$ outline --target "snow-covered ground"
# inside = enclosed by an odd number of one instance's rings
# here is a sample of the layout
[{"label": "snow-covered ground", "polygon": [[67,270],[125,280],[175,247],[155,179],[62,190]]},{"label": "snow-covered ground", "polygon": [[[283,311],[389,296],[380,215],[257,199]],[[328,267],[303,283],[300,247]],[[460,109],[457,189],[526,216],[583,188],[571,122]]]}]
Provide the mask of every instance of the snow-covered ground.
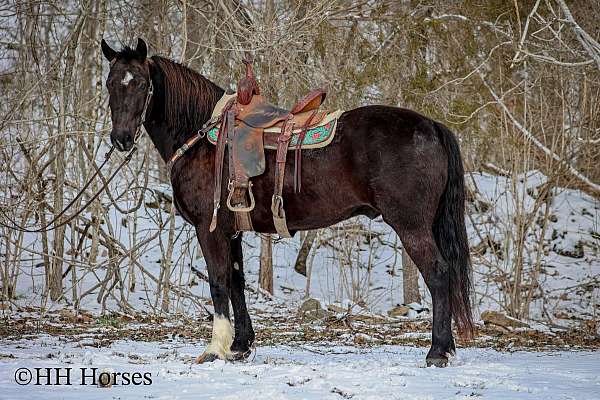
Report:
[{"label": "snow-covered ground", "polygon": [[[148,343],[118,342],[107,348],[92,351],[49,340],[33,342],[13,343],[3,347],[3,355],[12,354],[17,358],[2,358],[0,380],[0,399],[27,399],[50,395],[66,399],[94,398],[221,399],[338,399],[342,398],[365,399],[430,399],[475,397],[496,399],[533,398],[556,399],[597,399],[600,392],[600,378],[596,372],[600,367],[600,353],[588,352],[564,353],[499,353],[491,350],[473,349],[461,350],[448,369],[424,368],[423,361],[427,349],[391,346],[366,350],[349,347],[319,347],[303,348],[275,347],[260,348],[249,362],[227,363],[221,361],[205,365],[192,365],[188,361],[202,350],[200,346],[181,343]],[[110,388],[75,385],[70,387],[20,386],[14,382],[14,371],[22,368],[73,367],[73,383],[78,381],[79,368],[96,368],[100,371],[151,373],[152,384],[137,386],[114,386]]]},{"label": "snow-covered ground", "polygon": [[[259,347],[248,361],[231,363],[222,361],[201,365],[192,364],[191,360],[201,352],[204,343],[191,343],[178,340],[158,343],[119,341],[106,348],[92,349],[77,343],[66,343],[51,337],[43,336],[34,341],[3,342],[0,357],[0,399],[134,399],[333,399],[458,399],[471,398],[494,399],[600,399],[600,352],[524,352],[502,353],[487,349],[461,349],[446,369],[423,366],[427,348],[393,346],[369,348],[317,346],[289,347]],[[101,388],[91,384],[81,385],[80,368],[109,372],[150,373],[151,384]],[[32,384],[20,386],[15,383],[15,372],[20,368],[71,368],[71,386],[36,386]]]}]

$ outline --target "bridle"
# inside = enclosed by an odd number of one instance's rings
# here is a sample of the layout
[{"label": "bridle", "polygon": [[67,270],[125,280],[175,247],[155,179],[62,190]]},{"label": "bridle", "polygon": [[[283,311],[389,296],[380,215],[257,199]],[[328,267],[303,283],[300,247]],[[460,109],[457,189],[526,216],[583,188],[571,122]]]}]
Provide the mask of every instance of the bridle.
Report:
[{"label": "bridle", "polygon": [[141,116],[140,121],[137,126],[133,141],[135,146],[131,149],[135,148],[137,141],[141,135],[141,127],[145,122],[147,110],[151,99],[153,95],[153,85],[151,76],[149,74],[149,82],[147,90],[146,97],[144,105]]},{"label": "bridle", "polygon": [[117,168],[103,184],[101,188],[79,209],[64,220],[57,223],[84,193],[100,173],[101,169],[106,165],[115,150],[115,146],[112,145],[106,154],[104,160],[99,167],[94,164],[95,171],[84,186],[74,198],[70,201],[66,207],[49,222],[40,228],[32,229],[18,225],[11,216],[6,213],[2,207],[0,207],[0,213],[9,221],[11,225],[6,224],[0,221],[0,225],[10,229],[14,229],[22,232],[37,233],[51,231],[68,224],[86,209],[92,202],[96,200],[99,196],[108,186],[117,174],[131,159],[133,155],[137,150],[136,144],[141,134],[141,128],[145,122],[147,110],[151,99],[153,95],[153,85],[151,76],[149,73],[149,82],[144,105],[141,116],[140,121],[137,126],[133,141],[133,147],[131,148]]}]

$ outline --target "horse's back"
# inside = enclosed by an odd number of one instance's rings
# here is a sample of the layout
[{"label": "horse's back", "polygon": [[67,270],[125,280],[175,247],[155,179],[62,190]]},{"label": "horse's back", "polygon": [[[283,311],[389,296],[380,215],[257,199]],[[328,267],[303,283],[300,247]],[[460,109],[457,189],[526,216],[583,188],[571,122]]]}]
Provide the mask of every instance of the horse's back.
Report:
[{"label": "horse's back", "polygon": [[438,139],[435,121],[413,110],[398,107],[381,105],[369,105],[349,110],[342,114],[338,123],[338,134],[345,136],[351,136],[351,141],[360,141],[365,144],[373,143],[378,144],[382,142],[397,145],[408,144],[412,141],[415,134],[420,135],[425,139],[429,139],[434,142]]},{"label": "horse's back", "polygon": [[351,154],[361,166],[379,177],[384,177],[389,174],[394,174],[401,171],[425,173],[432,169],[445,169],[447,162],[447,156],[440,141],[440,131],[437,127],[437,123],[413,110],[390,106],[372,105],[353,109],[342,114],[338,123],[338,139],[345,152]]}]

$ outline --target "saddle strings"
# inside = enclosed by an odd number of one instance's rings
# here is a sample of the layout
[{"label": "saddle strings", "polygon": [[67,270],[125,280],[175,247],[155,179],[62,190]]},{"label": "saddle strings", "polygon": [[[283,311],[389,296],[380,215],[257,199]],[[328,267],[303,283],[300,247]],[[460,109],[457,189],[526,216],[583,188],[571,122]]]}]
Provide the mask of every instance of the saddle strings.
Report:
[{"label": "saddle strings", "polygon": [[111,145],[109,151],[105,154],[105,158],[99,167],[95,167],[95,171],[84,186],[74,198],[68,203],[66,207],[49,222],[39,228],[33,229],[20,225],[14,221],[14,219],[4,211],[4,207],[0,207],[0,213],[9,221],[11,225],[5,223],[0,220],[0,225],[10,229],[14,229],[22,232],[35,233],[46,232],[51,231],[68,224],[86,209],[92,202],[96,200],[99,196],[108,186],[117,174],[131,159],[133,155],[137,150],[136,144],[141,135],[141,128],[145,122],[146,115],[149,104],[153,94],[153,88],[152,79],[150,79],[145,101],[140,120],[137,126],[133,141],[134,145],[124,158],[117,168],[103,184],[101,188],[80,208],[66,219],[57,224],[56,223],[59,219],[63,217],[66,213],[73,205],[85,192],[97,176],[101,174],[101,169],[107,164],[115,149],[114,145]]}]

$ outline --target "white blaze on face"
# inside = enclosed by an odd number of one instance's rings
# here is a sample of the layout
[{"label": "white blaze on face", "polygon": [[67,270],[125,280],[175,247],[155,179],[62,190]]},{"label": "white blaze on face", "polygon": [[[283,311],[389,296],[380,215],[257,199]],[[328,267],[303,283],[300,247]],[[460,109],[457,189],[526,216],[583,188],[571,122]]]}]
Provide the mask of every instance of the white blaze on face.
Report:
[{"label": "white blaze on face", "polygon": [[123,84],[121,85],[127,86],[132,79],[133,79],[133,75],[128,71],[127,71],[124,77],[121,82]]},{"label": "white blaze on face", "polygon": [[210,343],[205,352],[217,355],[221,359],[227,359],[231,354],[230,348],[233,341],[233,332],[231,323],[229,319],[219,314],[215,314],[213,323],[212,338]]}]

